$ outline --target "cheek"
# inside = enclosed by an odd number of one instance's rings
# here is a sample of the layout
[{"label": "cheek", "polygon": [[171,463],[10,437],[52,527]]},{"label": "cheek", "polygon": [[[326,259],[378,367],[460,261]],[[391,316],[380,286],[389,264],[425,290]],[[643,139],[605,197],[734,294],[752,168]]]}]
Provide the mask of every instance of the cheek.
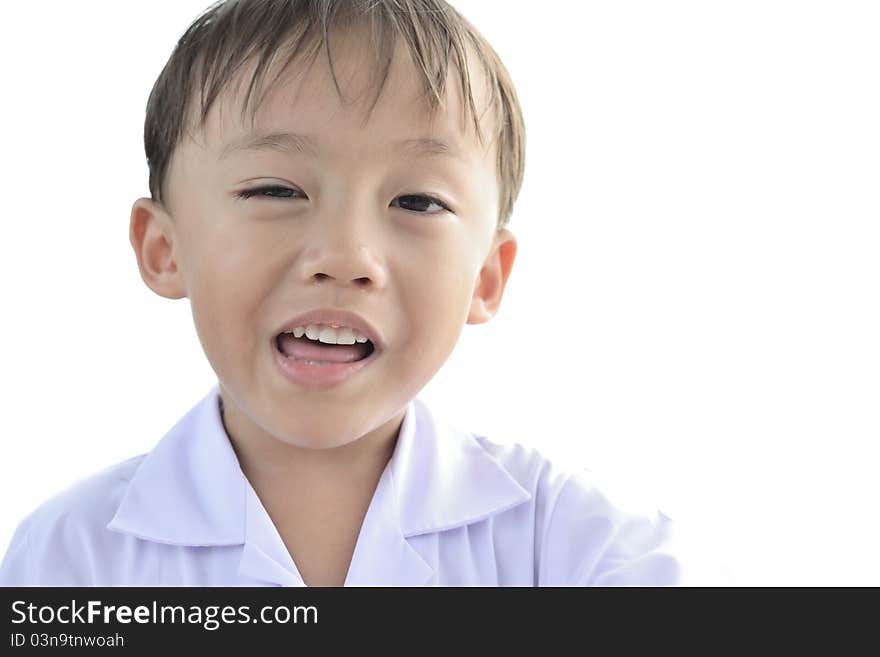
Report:
[{"label": "cheek", "polygon": [[422,341],[428,341],[445,350],[450,349],[454,345],[465,322],[469,310],[475,276],[472,272],[470,262],[465,258],[448,256],[432,260],[429,266],[425,265],[412,269],[409,275],[402,278],[406,281],[407,316],[412,324],[413,334],[419,336]]},{"label": "cheek", "polygon": [[197,255],[190,272],[191,279],[190,298],[194,322],[200,339],[206,352],[211,356],[227,358],[245,357],[261,336],[260,327],[254,324],[262,297],[267,287],[267,268],[260,266],[259,250],[245,240],[209,239],[202,242],[204,246]]}]

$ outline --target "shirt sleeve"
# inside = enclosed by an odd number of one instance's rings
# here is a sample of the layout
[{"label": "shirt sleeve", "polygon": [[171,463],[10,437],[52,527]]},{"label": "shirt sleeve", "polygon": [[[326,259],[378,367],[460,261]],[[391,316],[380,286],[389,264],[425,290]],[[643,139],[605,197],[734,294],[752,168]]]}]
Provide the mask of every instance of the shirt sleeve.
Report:
[{"label": "shirt sleeve", "polygon": [[543,586],[675,586],[681,584],[680,564],[672,549],[673,520],[658,510],[637,512],[614,505],[585,472],[570,475],[561,487],[545,527],[538,585]]},{"label": "shirt sleeve", "polygon": [[0,587],[29,586],[32,582],[32,577],[29,557],[30,553],[29,544],[29,523],[25,519],[17,527],[3,559],[0,563]]},{"label": "shirt sleeve", "polygon": [[16,531],[0,567],[0,586],[93,586],[99,557],[91,547],[88,526],[63,508],[43,506],[22,520]]}]

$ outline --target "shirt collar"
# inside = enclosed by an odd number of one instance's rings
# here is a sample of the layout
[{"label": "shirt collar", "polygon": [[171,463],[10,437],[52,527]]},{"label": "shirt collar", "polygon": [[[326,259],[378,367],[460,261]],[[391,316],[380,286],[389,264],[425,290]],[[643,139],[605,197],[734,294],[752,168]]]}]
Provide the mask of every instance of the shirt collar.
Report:
[{"label": "shirt collar", "polygon": [[[204,398],[182,417],[138,466],[108,528],[148,540],[176,545],[201,546],[246,544],[242,563],[260,564],[258,577],[279,583],[294,583],[301,578],[266,512],[240,468],[221,419],[219,385],[215,384]],[[432,570],[417,557],[404,539],[414,535],[445,530],[475,522],[529,500],[531,496],[495,458],[488,453],[472,435],[438,421],[423,401],[417,398],[408,403],[395,449],[380,479],[363,524],[346,584],[373,581],[390,583],[400,576],[388,555],[408,556],[412,561],[410,573],[424,579]]]},{"label": "shirt collar", "polygon": [[487,452],[473,436],[435,418],[424,401],[417,398],[409,403],[394,453],[389,463],[394,484],[401,528],[404,535],[409,536],[449,529],[475,522],[529,500],[531,496],[497,460]]},{"label": "shirt collar", "polygon": [[108,528],[149,540],[176,545],[202,546],[239,544],[245,541],[246,481],[222,423],[219,408],[219,386],[215,385],[206,396],[183,416],[142,460],[135,472]]}]

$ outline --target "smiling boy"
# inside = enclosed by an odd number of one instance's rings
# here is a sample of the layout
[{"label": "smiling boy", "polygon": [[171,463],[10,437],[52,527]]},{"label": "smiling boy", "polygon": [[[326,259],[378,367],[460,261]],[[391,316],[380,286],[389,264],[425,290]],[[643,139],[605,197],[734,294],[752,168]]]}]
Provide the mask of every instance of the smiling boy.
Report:
[{"label": "smiling boy", "polygon": [[131,211],[130,236],[143,281],[160,297],[189,299],[197,334],[219,384],[148,453],[114,466],[55,497],[21,522],[0,571],[2,584],[506,585],[675,584],[679,565],[662,547],[669,530],[668,517],[631,515],[613,506],[582,473],[564,472],[527,447],[492,442],[442,424],[417,396],[451,354],[465,323],[483,324],[497,312],[516,256],[517,242],[507,226],[523,175],[524,127],[513,86],[494,50],[443,0],[232,0],[212,6],[186,31],[152,91],[144,130],[152,197],[137,199]]}]

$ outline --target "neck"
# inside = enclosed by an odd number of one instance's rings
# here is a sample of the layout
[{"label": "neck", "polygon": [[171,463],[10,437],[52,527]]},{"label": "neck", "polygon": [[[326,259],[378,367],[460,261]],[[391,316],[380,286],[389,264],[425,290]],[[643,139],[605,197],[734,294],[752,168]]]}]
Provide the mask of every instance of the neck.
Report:
[{"label": "neck", "polygon": [[253,432],[247,428],[253,423],[238,422],[240,413],[230,412],[221,400],[221,419],[244,474],[252,482],[300,482],[307,485],[314,482],[377,480],[393,454],[405,411],[401,411],[382,425],[358,439],[347,444],[330,448],[309,448],[292,445],[253,427]]}]

